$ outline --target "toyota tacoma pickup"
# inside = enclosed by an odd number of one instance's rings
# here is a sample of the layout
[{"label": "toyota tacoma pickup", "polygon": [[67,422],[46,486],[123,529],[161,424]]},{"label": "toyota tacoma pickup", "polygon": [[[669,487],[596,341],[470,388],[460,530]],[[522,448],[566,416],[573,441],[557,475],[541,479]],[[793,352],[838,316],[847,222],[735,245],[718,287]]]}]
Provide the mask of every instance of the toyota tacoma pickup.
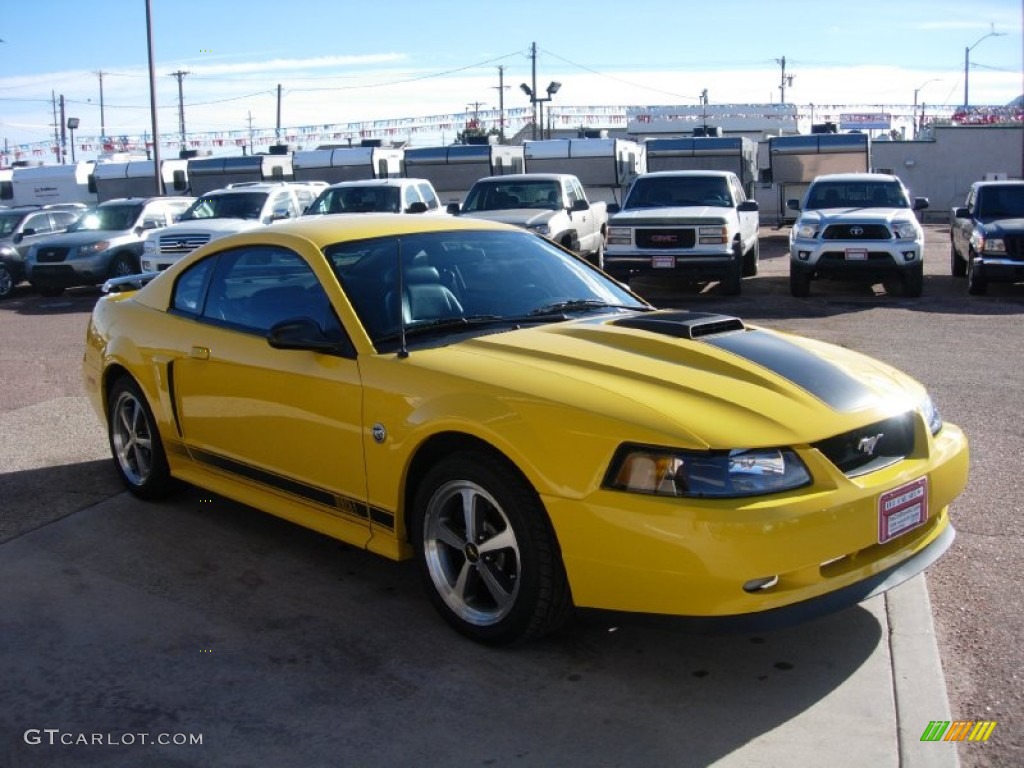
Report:
[{"label": "toyota tacoma pickup", "polygon": [[732,295],[740,294],[742,277],[756,275],[759,256],[759,215],[757,201],[748,200],[737,175],[726,171],[663,171],[642,174],[634,181],[620,209],[613,204],[608,229],[607,247],[602,267],[608,274],[623,282],[643,273],[675,275],[696,281],[719,280],[723,294]]},{"label": "toyota tacoma pickup", "polygon": [[813,180],[802,201],[788,199],[786,207],[800,212],[790,232],[790,287],[793,297],[808,297],[812,278],[825,278],[880,281],[884,283],[888,292],[893,285],[901,289],[905,296],[920,297],[923,287],[924,234],[914,212],[929,207],[927,198],[919,197],[911,199],[905,187],[896,176],[877,173],[822,174]]},{"label": "toyota tacoma pickup", "polygon": [[608,220],[607,204],[599,201],[589,202],[577,177],[567,174],[545,173],[528,173],[486,177],[474,182],[463,204],[450,203],[447,210],[453,214],[513,224],[539,233],[588,259],[599,267],[604,258],[606,233]]},{"label": "toyota tacoma pickup", "polygon": [[951,240],[950,255],[952,276],[968,278],[968,292],[973,295],[986,294],[989,281],[1013,282],[1024,281],[1024,181],[982,181],[972,184],[963,207],[953,208],[950,231]]}]

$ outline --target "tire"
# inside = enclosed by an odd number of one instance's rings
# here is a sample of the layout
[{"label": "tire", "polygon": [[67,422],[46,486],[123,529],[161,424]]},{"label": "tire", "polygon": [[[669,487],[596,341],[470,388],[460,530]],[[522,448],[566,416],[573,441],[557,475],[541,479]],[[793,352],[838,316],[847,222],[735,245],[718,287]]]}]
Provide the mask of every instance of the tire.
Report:
[{"label": "tire", "polygon": [[0,299],[7,299],[14,291],[15,285],[15,281],[12,274],[4,264],[0,263]]},{"label": "tire", "polygon": [[981,273],[979,269],[975,264],[975,260],[973,254],[969,254],[967,261],[968,294],[978,296],[987,294],[988,285],[987,281]]},{"label": "tire", "polygon": [[61,296],[65,292],[65,288],[53,286],[45,286],[33,285],[33,286],[41,296],[49,298],[55,298]]},{"label": "tire", "polygon": [[742,277],[752,277],[757,275],[759,262],[759,241],[756,237],[753,245],[744,256]]},{"label": "tire", "polygon": [[800,298],[807,298],[810,294],[810,285],[811,279],[810,274],[791,265],[789,278],[790,282],[790,291],[792,296]]},{"label": "tire", "polygon": [[901,278],[901,284],[903,295],[909,297],[921,297],[923,290],[923,263],[919,262],[915,266],[905,271]]},{"label": "tire", "polygon": [[722,294],[730,296],[735,296],[740,294],[742,289],[742,279],[744,272],[744,257],[741,244],[737,243],[734,249],[734,258],[730,273],[723,277],[720,283]]},{"label": "tire", "polygon": [[131,255],[124,253],[120,253],[115,256],[110,266],[108,274],[110,278],[124,277],[130,275],[138,274],[139,270],[135,263],[135,261]]},{"label": "tire", "polygon": [[535,638],[554,630],[568,617],[572,602],[560,552],[538,495],[514,469],[500,460],[481,461],[479,455],[463,452],[449,455],[428,471],[417,489],[410,533],[424,582],[434,606],[455,630],[483,644],[500,645]]},{"label": "tire", "polygon": [[112,387],[108,400],[108,437],[116,468],[124,484],[133,495],[145,499],[154,499],[167,495],[173,486],[168,464],[153,414],[136,382],[128,377],[122,377]]},{"label": "tire", "polygon": [[967,263],[965,259],[959,255],[954,244],[951,240],[950,247],[950,267],[952,276],[957,277],[965,277],[967,274]]},{"label": "tire", "polygon": [[605,248],[603,235],[599,242],[598,249],[588,257],[588,261],[599,269],[604,269],[604,252]]}]

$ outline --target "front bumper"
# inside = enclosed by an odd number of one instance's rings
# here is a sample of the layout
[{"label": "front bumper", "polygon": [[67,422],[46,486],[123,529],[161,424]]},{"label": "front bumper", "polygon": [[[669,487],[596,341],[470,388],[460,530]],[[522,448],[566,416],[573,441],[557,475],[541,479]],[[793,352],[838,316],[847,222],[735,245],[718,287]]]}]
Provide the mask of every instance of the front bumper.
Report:
[{"label": "front bumper", "polygon": [[621,276],[648,273],[664,274],[695,279],[720,279],[734,274],[740,267],[734,251],[720,249],[714,250],[688,250],[684,251],[666,250],[653,250],[618,252],[614,250],[606,250],[604,257],[604,271],[613,276]]},{"label": "front bumper", "polygon": [[[559,543],[576,606],[633,613],[694,617],[754,616],[784,608],[795,614],[820,612],[821,606],[842,607],[895,585],[923,569],[948,548],[952,533],[947,507],[966,486],[968,463],[967,440],[958,428],[947,423],[936,437],[927,436],[927,448],[892,466],[854,478],[845,477],[813,447],[798,449],[815,480],[812,486],[787,493],[736,500],[673,499],[606,490],[598,491],[582,500],[544,497]],[[882,495],[927,476],[928,517],[923,523],[879,544],[879,506]],[[776,578],[772,586],[750,590],[751,581]]]},{"label": "front bumper", "polygon": [[873,279],[880,280],[899,276],[922,263],[923,243],[914,240],[892,241],[851,241],[794,239],[790,246],[791,268],[807,272],[813,277],[839,277],[849,279]]},{"label": "front bumper", "polygon": [[1024,261],[1016,260],[1003,257],[983,256],[975,259],[974,267],[980,277],[988,282],[1019,282],[1024,281]]},{"label": "front bumper", "polygon": [[29,261],[26,264],[26,277],[33,285],[48,287],[70,287],[97,284],[107,279],[114,251],[106,251],[86,257],[76,257],[53,263],[41,263]]}]

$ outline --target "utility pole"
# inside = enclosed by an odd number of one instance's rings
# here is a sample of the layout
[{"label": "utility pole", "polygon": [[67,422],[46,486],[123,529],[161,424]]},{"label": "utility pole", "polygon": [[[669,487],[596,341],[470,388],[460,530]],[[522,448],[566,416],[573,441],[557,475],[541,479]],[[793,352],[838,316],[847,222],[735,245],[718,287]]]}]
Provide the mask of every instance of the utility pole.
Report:
[{"label": "utility pole", "polygon": [[281,142],[281,116],[282,94],[282,88],[281,84],[277,84],[277,103],[276,126],[276,141],[279,145]]},{"label": "utility pole", "polygon": [[55,92],[51,90],[51,96],[53,116],[54,138],[54,142],[57,158],[57,162],[63,164],[63,160],[61,152],[61,147],[59,133],[59,125],[57,115],[57,104]]},{"label": "utility pole", "polygon": [[65,98],[62,93],[59,98],[60,120],[60,133],[61,163],[66,164],[66,146],[65,115]]},{"label": "utility pole", "polygon": [[784,55],[781,59],[776,59],[776,61],[781,67],[780,93],[781,97],[780,103],[785,105],[785,91],[786,87],[791,87],[794,75],[786,75],[786,59]]},{"label": "utility pole", "polygon": [[105,127],[104,104],[103,81],[104,72],[101,70],[94,73],[98,76],[99,82],[100,114],[101,132],[100,130],[101,141],[105,139]]},{"label": "utility pole", "polygon": [[169,74],[177,79],[179,96],[179,120],[180,142],[180,148],[184,150],[187,146],[186,139],[186,133],[183,102],[183,90],[182,83],[184,76],[191,74],[187,71],[179,70]]},{"label": "utility pole", "polygon": [[505,129],[504,106],[504,90],[508,88],[503,81],[504,69],[504,65],[498,65],[499,75],[499,84],[497,87],[499,98],[499,137],[500,143],[505,144]]},{"label": "utility pole", "polygon": [[537,140],[537,105],[536,98],[537,92],[536,69],[536,42],[531,43],[531,65],[532,79],[531,83],[532,91],[531,97],[532,117],[532,139]]},{"label": "utility pole", "polygon": [[148,68],[150,95],[150,107],[153,145],[154,177],[155,191],[157,195],[163,195],[163,187],[161,169],[160,138],[157,113],[155,60],[152,21],[152,0],[146,0],[146,19]]},{"label": "utility pole", "polygon": [[249,132],[249,154],[252,155],[253,153],[253,120],[251,110],[248,113],[248,119],[247,117]]},{"label": "utility pole", "polygon": [[707,119],[708,91],[706,88],[702,90],[701,97],[701,102],[703,106],[703,126],[705,130],[705,134],[706,136]]}]

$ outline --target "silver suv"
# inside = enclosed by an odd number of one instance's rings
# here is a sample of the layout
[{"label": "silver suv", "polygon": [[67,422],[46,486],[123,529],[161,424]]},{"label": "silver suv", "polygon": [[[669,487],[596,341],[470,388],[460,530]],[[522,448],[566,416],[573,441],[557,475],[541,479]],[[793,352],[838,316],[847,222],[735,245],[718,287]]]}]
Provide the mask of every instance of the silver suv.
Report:
[{"label": "silver suv", "polygon": [[25,262],[27,280],[44,296],[58,296],[68,287],[102,283],[109,278],[138,273],[144,237],[147,232],[169,226],[176,216],[188,208],[193,199],[186,197],[153,197],[149,198],[123,198],[107,201],[87,210],[64,234],[54,235],[38,241],[29,248]]},{"label": "silver suv", "polygon": [[242,182],[202,194],[179,218],[174,225],[147,238],[143,247],[142,270],[146,272],[161,271],[200,246],[224,236],[260,227],[278,220],[298,218],[326,186],[326,182]]},{"label": "silver suv", "polygon": [[0,300],[9,297],[25,275],[25,256],[34,242],[64,231],[77,220],[87,206],[79,204],[59,204],[51,206],[28,206],[0,209]]},{"label": "silver suv", "polygon": [[914,212],[928,207],[928,199],[921,197],[911,199],[901,181],[894,175],[871,173],[824,174],[815,178],[801,203],[796,200],[787,200],[787,207],[800,212],[790,234],[790,285],[792,296],[803,297],[809,296],[811,279],[820,277],[884,282],[888,291],[895,282],[906,296],[920,296],[923,288],[923,268],[924,234]]}]

